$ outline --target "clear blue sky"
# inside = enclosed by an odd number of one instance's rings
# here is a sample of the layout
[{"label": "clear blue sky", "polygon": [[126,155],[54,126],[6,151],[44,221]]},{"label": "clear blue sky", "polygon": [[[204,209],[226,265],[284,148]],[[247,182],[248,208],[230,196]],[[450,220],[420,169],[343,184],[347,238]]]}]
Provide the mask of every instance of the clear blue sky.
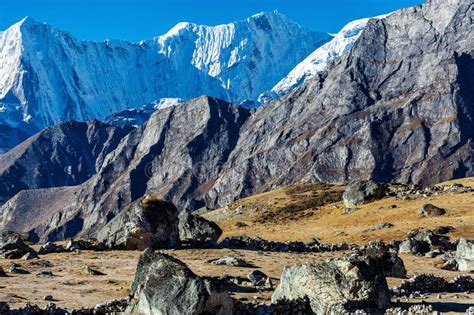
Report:
[{"label": "clear blue sky", "polygon": [[79,38],[93,40],[116,39],[124,39],[134,41],[150,38],[164,33],[178,22],[185,21],[211,25],[221,24],[241,19],[261,11],[269,11],[276,9],[308,29],[321,31],[336,32],[345,24],[354,19],[372,16],[390,12],[397,9],[422,3],[424,0],[0,0],[0,30],[4,30],[10,25],[27,16],[58,27],[71,33]]}]

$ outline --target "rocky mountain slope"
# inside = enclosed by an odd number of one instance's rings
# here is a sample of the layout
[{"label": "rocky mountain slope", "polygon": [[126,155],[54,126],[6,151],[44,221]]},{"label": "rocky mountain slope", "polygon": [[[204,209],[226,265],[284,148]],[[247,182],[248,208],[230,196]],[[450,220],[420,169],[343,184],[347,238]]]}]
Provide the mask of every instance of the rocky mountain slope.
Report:
[{"label": "rocky mountain slope", "polygon": [[33,136],[15,148],[0,156],[0,204],[9,199],[21,190],[65,186],[71,186],[81,184],[94,175],[101,165],[106,155],[115,149],[120,141],[132,128],[128,127],[124,128],[113,127],[98,121],[91,121],[87,122],[70,122],[49,128]]},{"label": "rocky mountain slope", "polygon": [[[128,203],[146,194],[156,195],[173,202],[181,209],[192,210],[205,206],[216,208],[240,198],[288,184],[307,182],[339,182],[370,178],[378,181],[429,184],[469,175],[472,169],[473,105],[474,41],[472,29],[472,2],[468,0],[430,0],[425,5],[398,11],[383,19],[371,20],[350,52],[321,73],[285,97],[262,106],[253,114],[212,98],[203,97],[182,106],[157,111],[146,125],[131,132],[105,159],[99,173],[80,186],[63,191],[43,191],[34,198],[36,191],[22,191],[0,208],[1,228],[31,231],[41,239],[52,239],[79,234],[92,235]],[[13,219],[35,211],[43,220],[19,223]],[[43,195],[52,201],[38,206]]]},{"label": "rocky mountain slope", "polygon": [[[51,26],[26,18],[0,34],[0,63],[2,67],[0,74],[0,123],[32,134],[46,127],[69,120],[103,119],[117,112],[152,102],[157,99],[168,97],[190,99],[206,94],[238,103],[249,98],[257,98],[260,93],[269,89],[312,51],[329,40],[331,36],[325,33],[309,32],[277,12],[256,14],[245,20],[213,27],[181,22],[164,35],[137,43],[121,41],[92,42],[78,40],[69,34]],[[7,142],[0,147],[7,147]]]},{"label": "rocky mountain slope", "polygon": [[[370,19],[366,18],[364,19],[356,20],[349,23],[338,32],[331,41],[318,48],[299,64],[286,76],[275,85],[271,90],[260,95],[259,101],[263,103],[280,97],[286,95],[300,86],[306,81],[316,76],[318,72],[322,71],[327,67],[329,63],[335,61],[345,54],[349,52],[362,33]],[[377,19],[386,17],[386,16],[373,17]]]}]

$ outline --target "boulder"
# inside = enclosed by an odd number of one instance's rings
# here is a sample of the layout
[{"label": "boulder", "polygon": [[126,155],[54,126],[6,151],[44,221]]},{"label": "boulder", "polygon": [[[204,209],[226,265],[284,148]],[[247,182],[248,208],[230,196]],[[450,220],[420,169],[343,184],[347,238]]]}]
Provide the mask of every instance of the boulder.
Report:
[{"label": "boulder", "polygon": [[22,257],[26,254],[30,252],[35,252],[32,248],[25,244],[21,236],[14,233],[0,233],[0,256],[6,259],[18,259]]},{"label": "boulder", "polygon": [[350,209],[357,208],[357,206],[365,204],[376,200],[381,199],[386,195],[387,189],[387,185],[378,183],[368,180],[369,181],[362,181],[354,182],[348,185],[343,195],[344,207]]},{"label": "boulder", "polygon": [[474,241],[465,239],[466,238],[461,238],[457,245],[456,254],[456,259],[458,266],[458,271],[469,272],[474,272]]},{"label": "boulder", "polygon": [[37,253],[35,252],[29,252],[24,255],[23,255],[21,259],[26,260],[31,260],[37,258],[39,258]]},{"label": "boulder", "polygon": [[259,270],[255,270],[251,272],[250,272],[247,277],[251,282],[253,286],[263,286],[267,280],[268,278],[268,276],[266,274]]},{"label": "boulder", "polygon": [[98,239],[103,242],[109,248],[123,250],[143,250],[149,247],[156,249],[171,248],[176,248],[179,244],[179,233],[178,226],[179,222],[177,209],[173,204],[154,197],[146,197],[132,203],[124,210],[107,224],[98,234]]},{"label": "boulder", "polygon": [[442,216],[443,215],[446,213],[446,210],[438,207],[431,204],[424,204],[420,210],[420,214],[425,216],[428,217]]},{"label": "boulder", "polygon": [[403,253],[420,254],[424,254],[430,251],[430,244],[425,241],[421,241],[413,238],[409,238],[404,240],[399,244],[399,253]]},{"label": "boulder", "polygon": [[398,256],[396,249],[392,249],[383,242],[381,241],[373,241],[360,248],[359,252],[360,254],[370,256],[381,260],[383,267],[385,277],[406,278],[407,274],[403,260]]},{"label": "boulder", "polygon": [[233,300],[225,293],[216,291],[211,282],[196,275],[182,262],[172,257],[155,251],[149,248],[142,253],[139,260],[134,280],[131,289],[131,300],[126,313],[185,315],[186,314],[233,314]]},{"label": "boulder", "polygon": [[84,250],[100,251],[104,251],[106,248],[105,244],[102,242],[97,243],[89,240],[70,240],[67,244],[65,248],[67,251]]},{"label": "boulder", "polygon": [[281,281],[272,296],[272,302],[284,299],[292,300],[308,297],[314,314],[342,314],[349,310],[364,308],[376,310],[384,310],[390,306],[390,298],[383,268],[379,260],[369,257],[350,257],[348,258],[338,259],[316,264],[303,264],[285,268],[281,277]]},{"label": "boulder", "polygon": [[209,263],[215,265],[225,265],[239,267],[253,267],[253,264],[251,264],[242,259],[231,256],[225,256],[220,258],[208,260],[207,263]]},{"label": "boulder", "polygon": [[63,245],[59,245],[53,242],[49,242],[43,245],[42,245],[38,251],[39,256],[40,255],[44,255],[54,253],[61,253],[66,251],[66,250]]},{"label": "boulder", "polygon": [[222,233],[222,231],[219,226],[215,223],[207,220],[199,216],[187,213],[188,212],[182,212],[179,216],[179,234],[181,241],[186,242],[192,245],[215,245]]}]

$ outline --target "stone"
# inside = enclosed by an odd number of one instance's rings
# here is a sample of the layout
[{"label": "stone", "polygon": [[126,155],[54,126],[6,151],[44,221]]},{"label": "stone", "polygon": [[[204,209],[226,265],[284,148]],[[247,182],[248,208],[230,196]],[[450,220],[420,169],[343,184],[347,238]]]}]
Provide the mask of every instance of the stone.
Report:
[{"label": "stone", "polygon": [[15,274],[29,274],[30,272],[24,269],[20,268],[21,267],[17,264],[13,263],[9,265],[7,269],[7,272]]},{"label": "stone", "polygon": [[430,244],[424,241],[421,241],[413,238],[409,238],[404,240],[399,244],[399,253],[423,254],[427,253],[430,249]]},{"label": "stone", "polygon": [[293,300],[308,297],[312,310],[316,314],[341,314],[349,310],[362,308],[367,309],[384,310],[390,306],[390,297],[382,266],[379,260],[368,257],[347,258],[336,259],[316,264],[303,264],[285,268],[282,274],[280,283],[271,297],[273,303],[281,299]]},{"label": "stone", "polygon": [[52,295],[47,295],[45,296],[44,296],[43,300],[46,301],[53,301],[54,300]]},{"label": "stone", "polygon": [[97,276],[106,275],[102,272],[94,269],[87,265],[83,267],[82,272],[83,274],[88,275]]},{"label": "stone", "polygon": [[149,247],[154,249],[175,248],[179,245],[178,212],[177,208],[171,203],[167,202],[155,197],[145,197],[131,204],[123,211],[113,219],[99,232],[98,239],[103,242],[109,248],[123,250],[143,250]]},{"label": "stone", "polygon": [[474,241],[463,238],[461,238],[457,246],[456,253],[456,259],[458,266],[459,271],[468,272],[474,272]]},{"label": "stone", "polygon": [[21,259],[25,260],[29,260],[33,259],[38,258],[38,254],[35,252],[29,252],[24,255],[23,255]]},{"label": "stone", "polygon": [[215,290],[211,282],[196,275],[182,262],[170,256],[155,251],[151,249],[146,249],[140,256],[134,280],[131,287],[131,301],[125,313],[160,314],[203,314],[208,312],[214,314],[232,314],[233,310],[233,302],[227,293],[219,292]]},{"label": "stone", "polygon": [[16,233],[6,233],[2,232],[0,235],[0,256],[6,259],[19,259],[29,252],[35,252],[32,248],[25,244],[21,236]]},{"label": "stone", "polygon": [[458,269],[458,264],[456,260],[457,259],[447,259],[440,268],[444,270],[455,271],[459,270]]},{"label": "stone", "polygon": [[253,267],[253,264],[251,264],[245,261],[245,260],[230,256],[225,256],[220,258],[208,260],[207,263],[209,263],[215,265],[226,265],[238,267]]},{"label": "stone", "polygon": [[219,226],[215,223],[207,220],[199,216],[187,213],[188,212],[182,212],[179,216],[179,232],[181,241],[186,242],[192,245],[215,245],[222,233],[222,231]]},{"label": "stone", "polygon": [[52,277],[55,275],[50,271],[40,271],[42,272],[38,272],[36,275],[36,276],[41,277]]},{"label": "stone", "polygon": [[309,239],[306,242],[306,246],[313,247],[311,246],[316,246],[320,245],[320,239],[313,237]]},{"label": "stone", "polygon": [[384,274],[387,277],[406,278],[407,272],[403,261],[398,255],[396,249],[392,249],[383,242],[381,241],[372,241],[367,244],[358,250],[354,251],[359,255],[369,256],[381,260],[383,268]]},{"label": "stone", "polygon": [[268,277],[266,274],[259,270],[254,270],[248,274],[247,278],[251,281],[252,285],[257,287],[260,286],[264,286],[266,281],[267,281]]},{"label": "stone", "polygon": [[0,277],[6,277],[7,276],[3,268],[0,266]]},{"label": "stone", "polygon": [[53,242],[49,242],[43,245],[42,245],[38,251],[39,256],[40,255],[44,255],[54,253],[59,253],[66,252],[66,250],[63,245],[59,245]]},{"label": "stone", "polygon": [[70,240],[65,247],[66,251],[84,250],[99,251],[103,251],[107,248],[103,242],[93,242],[89,240],[85,240],[79,239],[81,240]]},{"label": "stone", "polygon": [[446,210],[438,207],[431,204],[424,204],[420,210],[420,214],[425,216],[428,217],[432,217],[441,216],[445,214],[446,214]]},{"label": "stone", "polygon": [[343,200],[345,208],[351,209],[352,208],[357,208],[357,206],[361,205],[383,198],[386,194],[387,189],[385,184],[381,184],[371,181],[357,181],[349,184],[346,189],[343,195]]}]

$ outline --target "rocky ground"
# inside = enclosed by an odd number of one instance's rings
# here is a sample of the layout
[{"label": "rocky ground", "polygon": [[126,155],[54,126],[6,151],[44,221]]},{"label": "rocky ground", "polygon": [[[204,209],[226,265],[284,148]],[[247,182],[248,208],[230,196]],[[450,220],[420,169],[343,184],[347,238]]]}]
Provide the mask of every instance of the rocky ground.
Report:
[{"label": "rocky ground", "polygon": [[[301,185],[289,187],[238,201],[225,208],[212,211],[201,210],[202,217],[216,221],[223,231],[220,247],[171,249],[161,251],[184,262],[194,274],[217,283],[221,290],[228,292],[233,299],[247,303],[270,304],[273,291],[279,284],[283,269],[288,266],[321,262],[349,255],[354,249],[371,241],[380,239],[388,243],[394,240],[403,242],[392,243],[399,248],[399,255],[406,267],[406,278],[387,277],[388,288],[405,287],[403,282],[417,275],[432,274],[450,281],[470,272],[440,268],[453,255],[459,238],[474,239],[474,192],[469,187],[474,187],[474,179],[467,179],[425,189],[391,186],[384,197],[365,195],[365,204],[355,206],[348,211],[349,204],[342,194],[348,187],[341,185]],[[52,302],[59,307],[70,309],[90,308],[105,301],[125,299],[132,293],[130,286],[134,278],[141,250],[104,250],[98,247],[93,250],[69,248],[75,246],[65,242],[52,246],[30,245],[40,256],[34,259],[0,259],[0,267],[6,272],[6,277],[0,277],[0,301],[8,303],[11,308],[20,308],[28,302],[44,307]],[[424,292],[411,292],[407,294],[392,294],[392,307],[408,308],[412,305],[429,304],[433,309],[445,312],[462,313],[474,304],[474,293],[471,282],[471,289]],[[422,206],[429,203],[445,209],[445,213],[432,216],[421,213]],[[406,249],[406,242],[432,242],[426,250]],[[261,271],[270,279],[256,286],[252,279],[259,274],[254,271]],[[281,242],[273,243],[243,237],[226,239],[242,234]],[[416,229],[431,229],[436,233],[412,232]],[[140,214],[146,217],[147,203],[143,205]],[[17,273],[10,272],[11,264],[16,264]],[[108,238],[115,230],[108,227]],[[429,280],[422,280],[429,285],[436,282]],[[173,207],[165,205],[166,211],[171,211]],[[133,246],[142,246],[134,240]],[[431,254],[437,249],[444,252]],[[194,221],[193,228],[199,225]]]}]

